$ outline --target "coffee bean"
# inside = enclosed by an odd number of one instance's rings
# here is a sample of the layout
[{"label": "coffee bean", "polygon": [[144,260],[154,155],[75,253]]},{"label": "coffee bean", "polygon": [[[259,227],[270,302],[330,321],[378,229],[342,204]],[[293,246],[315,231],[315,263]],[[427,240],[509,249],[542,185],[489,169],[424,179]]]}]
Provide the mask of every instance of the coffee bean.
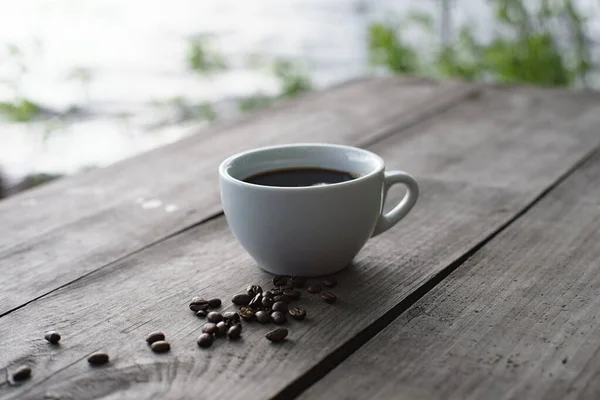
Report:
[{"label": "coffee bean", "polygon": [[271,318],[274,323],[278,325],[284,324],[287,320],[286,315],[284,312],[280,311],[275,311],[271,314]]},{"label": "coffee bean", "polygon": [[216,308],[220,307],[222,303],[221,299],[217,298],[213,298],[213,299],[208,300],[209,308]]},{"label": "coffee bean", "polygon": [[274,311],[288,312],[288,304],[284,302],[280,301],[273,303],[272,310]]},{"label": "coffee bean", "polygon": [[209,307],[208,302],[204,303],[196,304],[190,304],[190,310],[195,311],[193,312],[202,311],[200,310],[205,311],[209,309]]},{"label": "coffee bean", "polygon": [[203,333],[198,337],[197,342],[198,346],[204,348],[211,346],[213,342],[213,338],[212,334],[207,333]]},{"label": "coffee bean", "polygon": [[335,303],[337,299],[337,296],[330,292],[322,292],[321,295],[322,299],[326,302],[330,304]]},{"label": "coffee bean", "polygon": [[203,333],[207,333],[213,335],[217,332],[218,329],[216,324],[214,323],[210,323],[210,322],[203,325],[202,330]]},{"label": "coffee bean", "polygon": [[196,312],[196,316],[200,318],[206,318],[207,316],[207,311],[205,310],[198,310],[200,311]]},{"label": "coffee bean", "polygon": [[263,307],[268,309],[272,309],[271,308],[274,302],[272,298],[268,297],[263,297],[262,302],[261,302]]},{"label": "coffee bean", "polygon": [[300,307],[295,307],[291,309],[290,308],[289,313],[292,317],[293,318],[297,320],[302,320],[306,317],[307,313],[305,309]]},{"label": "coffee bean", "polygon": [[189,306],[190,310],[197,312],[197,311],[202,310],[206,310],[210,307],[208,301],[199,297],[194,297],[190,303]]},{"label": "coffee bean", "polygon": [[306,278],[297,276],[291,278],[291,284],[296,288],[300,288],[304,286],[306,282]]},{"label": "coffee bean", "polygon": [[283,340],[287,337],[288,333],[288,330],[284,328],[280,328],[269,332],[265,334],[266,339],[267,339],[272,342],[279,342]]},{"label": "coffee bean", "polygon": [[275,286],[283,286],[287,285],[287,281],[288,281],[287,277],[283,276],[275,276],[272,281]]},{"label": "coffee bean", "polygon": [[170,344],[162,339],[151,344],[151,349],[156,353],[164,353],[169,351],[170,349]]},{"label": "coffee bean", "polygon": [[226,322],[228,321],[232,323],[232,324],[237,323],[240,321],[240,315],[235,311],[228,311],[223,314],[224,319]]},{"label": "coffee bean", "polygon": [[28,379],[31,375],[32,369],[26,366],[20,366],[20,367],[16,369],[12,376],[13,381],[23,381]]},{"label": "coffee bean", "polygon": [[271,316],[269,312],[265,311],[259,311],[255,313],[256,319],[259,323],[266,323],[271,321]]},{"label": "coffee bean", "polygon": [[277,296],[282,295],[283,291],[281,288],[273,288],[268,291],[268,293],[272,296],[270,297],[274,297]]},{"label": "coffee bean", "polygon": [[293,289],[287,289],[289,290],[284,290],[283,295],[288,297],[292,299],[298,299],[300,296],[301,298],[301,292],[297,290]]},{"label": "coffee bean", "polygon": [[328,278],[324,280],[323,279],[322,285],[328,288],[332,288],[336,286],[337,284],[337,280],[334,278]]},{"label": "coffee bean", "polygon": [[284,294],[283,294],[279,296],[275,296],[273,299],[274,302],[279,302],[290,303],[292,299],[288,296]]},{"label": "coffee bean", "polygon": [[212,323],[217,323],[222,321],[223,320],[223,316],[219,313],[217,312],[209,312],[207,316],[207,320]]},{"label": "coffee bean", "polygon": [[243,319],[247,320],[251,320],[254,318],[255,314],[254,310],[251,308],[247,306],[242,306],[244,307],[241,307],[238,313]]},{"label": "coffee bean", "polygon": [[249,285],[246,290],[248,295],[252,296],[253,297],[260,293],[263,293],[263,290],[261,286],[257,285]]},{"label": "coffee bean", "polygon": [[231,326],[228,331],[227,334],[230,339],[236,339],[240,337],[242,328],[240,324],[236,324],[236,325]]},{"label": "coffee bean", "polygon": [[58,344],[61,338],[61,336],[58,332],[54,331],[50,331],[46,333],[44,337],[48,342],[54,345]]},{"label": "coffee bean", "polygon": [[238,313],[232,311],[228,311],[228,312],[223,313],[223,318],[226,323],[232,324],[236,323],[240,321],[240,317]]},{"label": "coffee bean", "polygon": [[165,340],[165,334],[159,331],[155,331],[148,334],[148,336],[146,338],[147,343],[150,345],[155,342]]},{"label": "coffee bean", "polygon": [[87,360],[89,364],[96,366],[106,364],[109,360],[109,355],[106,353],[100,352],[96,352],[89,356]]},{"label": "coffee bean", "polygon": [[292,284],[288,284],[284,286],[281,286],[281,288],[283,291],[284,293],[287,290],[294,290],[295,288]]},{"label": "coffee bean", "polygon": [[256,309],[262,305],[262,293],[259,293],[254,296],[254,297],[250,302],[248,305],[252,308]]},{"label": "coffee bean", "polygon": [[251,300],[252,300],[252,296],[249,295],[245,293],[241,293],[236,295],[232,298],[232,301],[235,305],[244,306],[248,305]]},{"label": "coffee bean", "polygon": [[317,284],[316,284],[308,287],[308,292],[311,293],[315,294],[321,292],[321,286]]},{"label": "coffee bean", "polygon": [[220,321],[222,322],[218,322],[216,326],[217,326],[217,335],[219,336],[223,336],[226,334],[229,327],[224,321]]}]

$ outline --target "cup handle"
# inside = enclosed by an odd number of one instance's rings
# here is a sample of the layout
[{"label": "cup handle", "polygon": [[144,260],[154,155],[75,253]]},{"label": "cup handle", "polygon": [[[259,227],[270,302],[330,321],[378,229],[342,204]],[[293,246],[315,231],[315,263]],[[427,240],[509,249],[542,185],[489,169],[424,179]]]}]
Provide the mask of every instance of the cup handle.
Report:
[{"label": "cup handle", "polygon": [[419,194],[419,188],[415,179],[410,175],[401,171],[393,171],[385,173],[383,192],[383,200],[382,205],[385,203],[389,189],[394,185],[398,183],[404,184],[408,190],[403,198],[392,210],[387,213],[383,214],[383,211],[371,236],[372,237],[379,235],[389,229],[401,220],[405,216],[406,216],[415,204]]}]

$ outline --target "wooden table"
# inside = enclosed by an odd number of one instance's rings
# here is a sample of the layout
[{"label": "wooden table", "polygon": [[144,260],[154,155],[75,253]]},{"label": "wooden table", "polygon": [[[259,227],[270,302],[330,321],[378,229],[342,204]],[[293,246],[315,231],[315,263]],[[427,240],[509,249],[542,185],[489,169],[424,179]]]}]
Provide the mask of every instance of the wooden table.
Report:
[{"label": "wooden table", "polygon": [[[577,399],[600,399],[600,94],[544,89],[481,86],[455,82],[436,82],[404,78],[356,80],[321,93],[314,93],[235,122],[210,129],[176,143],[102,169],[60,180],[0,202],[0,365],[3,369],[0,397],[8,399],[262,399],[266,398],[339,399]],[[333,306],[304,291],[300,302],[310,313],[305,322],[288,321],[289,341],[274,345],[262,337],[271,327],[245,323],[241,341],[217,340],[211,348],[201,349],[195,344],[203,322],[187,308],[193,295],[225,298],[223,310],[234,308],[228,299],[251,282],[269,288],[270,277],[258,268],[232,237],[221,212],[216,167],[225,156],[262,145],[302,141],[342,143],[365,147],[383,156],[389,169],[405,169],[420,181],[421,198],[409,216],[393,229],[369,242],[351,267],[337,276],[339,301]],[[143,339],[152,330],[163,330],[173,348],[168,354],[153,354]],[[98,349],[109,352],[112,361],[102,368],[91,368],[85,359]],[[9,377],[20,364],[32,367],[32,378],[14,386]],[[50,345],[42,337],[51,328],[64,336],[58,347]],[[390,203],[403,193],[392,193]]]}]

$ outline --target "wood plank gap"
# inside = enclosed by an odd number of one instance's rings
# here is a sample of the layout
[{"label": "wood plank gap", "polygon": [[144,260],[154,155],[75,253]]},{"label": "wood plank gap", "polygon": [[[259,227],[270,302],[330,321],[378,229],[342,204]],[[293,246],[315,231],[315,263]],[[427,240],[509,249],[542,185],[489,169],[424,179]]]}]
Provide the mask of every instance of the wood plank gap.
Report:
[{"label": "wood plank gap", "polygon": [[323,378],[330,372],[389,325],[439,284],[447,277],[499,234],[525,214],[588,161],[600,153],[600,146],[596,146],[588,153],[545,189],[520,211],[468,251],[419,287],[381,317],[331,353],[301,376],[288,385],[271,399],[276,400],[285,400],[298,397],[306,390]]},{"label": "wood plank gap", "polygon": [[99,267],[49,291],[5,312],[0,314],[0,318],[1,318],[28,305],[53,293],[59,290],[83,279],[99,271],[123,260],[132,255],[137,254],[157,244],[181,234],[194,228],[223,216],[223,212],[217,212],[195,223],[185,227],[164,237],[158,239],[133,251]]}]

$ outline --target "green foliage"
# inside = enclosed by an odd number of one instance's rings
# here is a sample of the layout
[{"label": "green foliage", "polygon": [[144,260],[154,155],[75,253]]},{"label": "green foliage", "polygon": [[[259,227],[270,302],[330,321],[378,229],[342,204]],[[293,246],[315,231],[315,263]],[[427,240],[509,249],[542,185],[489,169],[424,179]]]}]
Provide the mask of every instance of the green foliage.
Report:
[{"label": "green foliage", "polygon": [[278,78],[281,88],[281,93],[279,97],[292,97],[304,92],[312,90],[312,83],[309,77],[299,63],[284,59],[280,59],[275,61],[273,68],[274,75]]},{"label": "green foliage", "polygon": [[[469,26],[461,27],[457,38],[454,42],[439,49],[428,64],[414,48],[403,42],[399,30],[387,25],[376,23],[371,25],[369,33],[369,49],[373,65],[386,67],[389,71],[397,73],[413,73],[422,74],[431,71],[434,76],[455,77],[471,80],[489,80],[502,83],[529,84],[544,86],[570,86],[579,82],[585,85],[587,74],[595,68],[590,56],[590,47],[585,30],[585,20],[576,9],[571,0],[540,0],[535,4],[518,0],[490,0],[490,4],[495,12],[496,21],[503,34],[498,34],[489,42],[478,41]],[[569,43],[561,48],[558,41],[559,33],[556,28],[560,21],[567,27]],[[420,25],[424,26],[422,18]]]},{"label": "green foliage", "polygon": [[258,94],[241,98],[238,101],[238,107],[241,112],[250,112],[265,108],[273,104],[275,100],[275,96],[270,96],[263,93]]},{"label": "green foliage", "polygon": [[369,26],[368,38],[370,65],[375,66],[385,67],[389,70],[396,73],[413,73],[417,71],[419,67],[419,58],[415,49],[402,41],[399,30],[382,23],[374,23]]},{"label": "green foliage", "polygon": [[32,121],[40,117],[42,113],[42,108],[38,105],[26,99],[22,99],[11,102],[0,102],[0,114],[10,121],[15,122],[27,122]]},{"label": "green foliage", "polygon": [[462,27],[459,33],[459,39],[457,43],[451,46],[443,46],[434,61],[437,65],[439,75],[446,77],[458,77],[469,80],[478,80],[482,78],[484,70],[482,59],[483,57],[484,49],[475,39],[472,31],[466,27]]},{"label": "green foliage", "polygon": [[206,38],[200,38],[198,39],[194,39],[189,42],[188,59],[188,65],[190,69],[198,73],[203,74],[212,73],[227,70],[227,64],[224,56],[220,53],[212,48],[210,41]]},{"label": "green foliage", "polygon": [[280,91],[278,95],[268,95],[263,93],[259,93],[239,99],[238,104],[239,110],[243,112],[250,112],[265,108],[270,106],[280,99],[294,97],[302,93],[312,90],[313,84],[308,73],[301,63],[288,59],[277,59],[270,66],[266,67],[266,61],[255,55],[251,59],[252,64],[255,68],[268,71],[274,75],[277,79],[280,87]]},{"label": "green foliage", "polygon": [[210,103],[205,102],[200,104],[197,107],[197,113],[200,118],[206,121],[212,122],[212,121],[216,120],[217,116],[215,111],[214,110],[214,109]]}]

